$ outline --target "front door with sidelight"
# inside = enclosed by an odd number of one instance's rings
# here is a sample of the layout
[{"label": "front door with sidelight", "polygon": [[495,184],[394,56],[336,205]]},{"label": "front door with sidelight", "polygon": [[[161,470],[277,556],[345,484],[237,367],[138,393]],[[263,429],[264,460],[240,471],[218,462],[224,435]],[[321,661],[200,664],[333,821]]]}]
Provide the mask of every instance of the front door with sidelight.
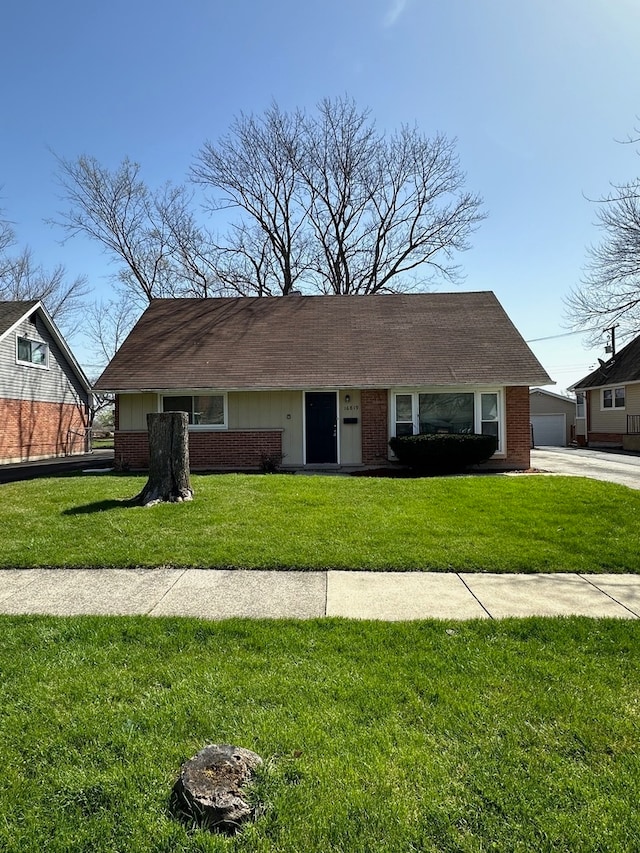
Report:
[{"label": "front door with sidelight", "polygon": [[306,392],[305,397],[305,430],[306,464],[324,464],[337,463],[337,401],[335,392]]}]

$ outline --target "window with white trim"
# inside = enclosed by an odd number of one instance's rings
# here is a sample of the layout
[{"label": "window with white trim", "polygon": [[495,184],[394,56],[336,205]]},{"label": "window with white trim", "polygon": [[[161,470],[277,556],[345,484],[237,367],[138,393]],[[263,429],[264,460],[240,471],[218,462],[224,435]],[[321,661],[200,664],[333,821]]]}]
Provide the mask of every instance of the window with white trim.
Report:
[{"label": "window with white trim", "polygon": [[413,435],[413,394],[397,394],[395,400],[395,435],[400,436]]},{"label": "window with white trim", "polygon": [[201,395],[164,395],[162,399],[162,408],[164,412],[173,412],[182,411],[187,412],[190,426],[208,429],[222,429],[226,427],[226,394],[203,394]]},{"label": "window with white trim", "polygon": [[48,360],[49,350],[48,346],[45,342],[33,340],[25,337],[17,336],[17,345],[16,355],[18,363],[33,365],[40,367],[48,367]]},{"label": "window with white trim", "polygon": [[585,394],[581,392],[576,392],[576,418],[585,418]]},{"label": "window with white trim", "polygon": [[602,389],[602,410],[619,409],[625,409],[625,386],[621,387]]},{"label": "window with white trim", "polygon": [[491,435],[496,438],[497,446],[500,447],[499,409],[498,394],[495,392],[481,393],[481,426],[480,433],[486,435]]},{"label": "window with white trim", "polygon": [[498,452],[502,452],[502,394],[498,391],[470,391],[432,392],[395,392],[393,401],[394,435],[399,436],[419,434],[450,433],[477,433],[493,435],[498,441]]}]

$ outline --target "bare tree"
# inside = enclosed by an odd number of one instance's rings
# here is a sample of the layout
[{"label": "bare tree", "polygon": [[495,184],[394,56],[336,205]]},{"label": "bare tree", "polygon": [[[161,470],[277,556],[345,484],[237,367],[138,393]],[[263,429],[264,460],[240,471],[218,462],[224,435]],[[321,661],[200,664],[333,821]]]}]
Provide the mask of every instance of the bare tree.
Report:
[{"label": "bare tree", "polygon": [[260,117],[239,115],[228,134],[216,144],[206,142],[191,171],[192,180],[211,191],[210,209],[214,211],[235,209],[239,216],[221,249],[230,270],[241,271],[234,286],[247,292],[286,294],[295,288],[324,293],[372,293],[415,286],[417,274],[428,268],[430,274],[417,281],[422,286],[429,277],[456,278],[455,253],[468,247],[468,238],[483,218],[480,198],[463,190],[464,180],[453,143],[440,134],[431,140],[408,126],[390,136],[378,132],[367,110],[359,110],[351,99],[323,100],[314,116],[298,110],[289,115],[274,104]]},{"label": "bare tree", "polygon": [[41,300],[59,327],[70,337],[77,329],[84,306],[84,301],[90,290],[85,277],[79,276],[73,279],[68,278],[64,265],[59,264],[50,271],[35,261],[32,250],[27,246],[18,249],[16,235],[13,227],[3,216],[0,210],[0,299],[12,301],[19,300]]},{"label": "bare tree", "polygon": [[231,215],[226,236],[215,236],[195,218],[193,196],[184,186],[165,185],[154,191],[142,180],[138,164],[126,159],[112,171],[88,155],[71,160],[58,157],[58,176],[68,208],[54,220],[70,236],[82,234],[99,243],[115,263],[117,288],[129,295],[132,309],[142,308],[151,298],[167,296],[278,295],[297,290],[335,294],[364,293],[420,287],[435,278],[456,279],[455,253],[467,248],[469,237],[483,218],[479,197],[465,191],[454,142],[439,134],[431,140],[408,126],[391,135],[378,132],[368,110],[359,110],[351,99],[323,100],[312,116],[299,109],[289,114],[274,104],[262,116],[240,115],[217,144],[206,142],[191,169],[191,180],[207,189],[209,213]]},{"label": "bare tree", "polygon": [[601,241],[588,249],[588,262],[581,285],[573,289],[566,301],[568,319],[575,329],[591,331],[589,341],[593,344],[600,342],[603,328],[618,326],[620,335],[624,338],[640,332],[640,177],[628,182],[612,185],[612,191],[597,201],[597,224],[603,235]]}]

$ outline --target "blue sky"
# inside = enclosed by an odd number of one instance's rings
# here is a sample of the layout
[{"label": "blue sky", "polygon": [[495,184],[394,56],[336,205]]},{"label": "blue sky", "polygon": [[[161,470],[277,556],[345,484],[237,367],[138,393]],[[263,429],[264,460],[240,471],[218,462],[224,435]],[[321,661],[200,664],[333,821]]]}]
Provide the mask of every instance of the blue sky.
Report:
[{"label": "blue sky", "polygon": [[[414,123],[429,136],[439,131],[456,138],[468,188],[483,196],[488,217],[474,237],[472,249],[460,257],[466,277],[460,289],[493,289],[527,341],[566,333],[563,298],[582,275],[586,246],[597,239],[594,205],[587,200],[606,193],[610,182],[632,178],[639,166],[635,147],[615,143],[634,131],[640,112],[637,96],[640,11],[636,0],[306,0],[212,2],[208,0],[115,0],[111,2],[8,0],[2,11],[0,70],[2,84],[0,150],[2,202],[22,244],[28,243],[45,266],[63,262],[71,274],[87,274],[97,296],[109,294],[111,269],[99,246],[76,238],[61,246],[61,233],[43,222],[59,209],[52,151],[68,159],[86,153],[113,167],[125,156],[140,162],[149,185],[182,180],[204,140],[216,140],[239,112],[262,112],[274,99],[282,108],[312,107],[323,97],[347,94],[372,112],[381,130]],[[530,344],[561,390],[586,373],[603,351],[585,349],[578,335]],[[81,340],[71,342],[83,362],[91,360]]]}]

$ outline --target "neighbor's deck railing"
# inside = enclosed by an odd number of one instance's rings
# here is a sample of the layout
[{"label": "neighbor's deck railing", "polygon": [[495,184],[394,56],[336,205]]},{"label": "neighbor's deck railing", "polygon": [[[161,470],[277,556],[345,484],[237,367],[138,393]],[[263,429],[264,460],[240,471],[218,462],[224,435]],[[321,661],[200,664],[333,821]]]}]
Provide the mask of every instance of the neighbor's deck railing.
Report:
[{"label": "neighbor's deck railing", "polygon": [[627,434],[640,434],[640,415],[632,415],[628,414],[627,417]]}]

